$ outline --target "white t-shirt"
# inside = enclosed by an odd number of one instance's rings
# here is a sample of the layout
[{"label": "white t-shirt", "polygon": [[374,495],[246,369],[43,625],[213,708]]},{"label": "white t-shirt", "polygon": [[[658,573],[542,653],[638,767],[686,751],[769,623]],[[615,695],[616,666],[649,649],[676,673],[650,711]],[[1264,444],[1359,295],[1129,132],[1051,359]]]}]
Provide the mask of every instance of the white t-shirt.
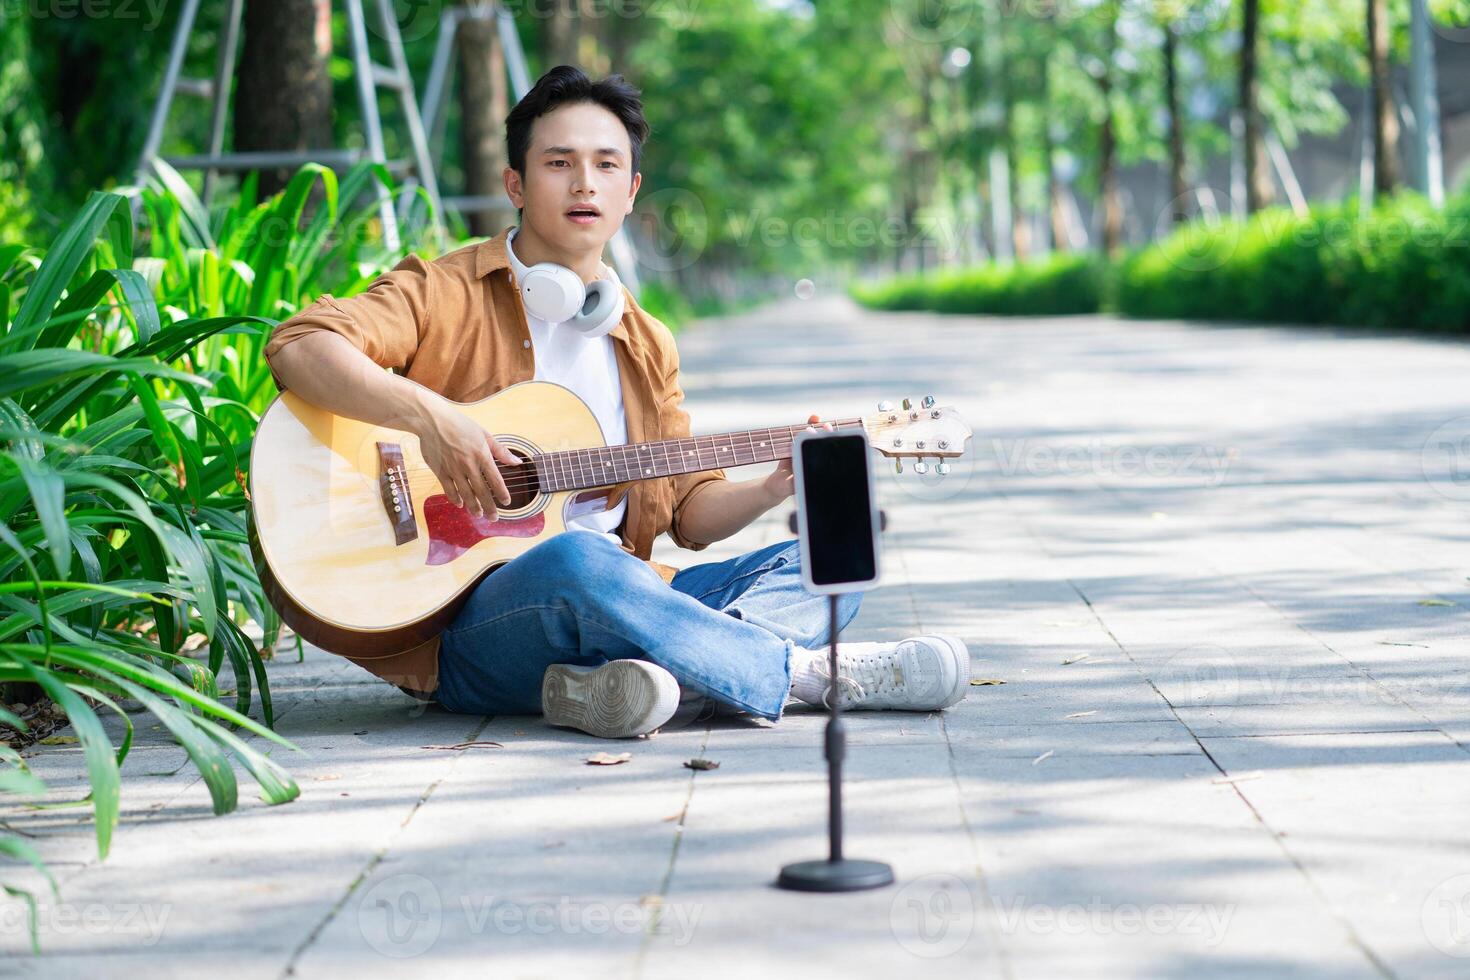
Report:
[{"label": "white t-shirt", "polygon": [[[526,312],[533,347],[534,379],[562,384],[579,396],[594,413],[608,446],[627,443],[626,419],[613,338],[608,334],[592,339],[563,324],[552,324]],[[568,529],[586,530],[607,534],[616,541],[621,541],[614,531],[626,513],[627,496],[612,510],[584,514],[569,521]],[[507,250],[518,287],[528,269],[517,257],[511,245],[517,229],[513,229],[507,239]]]}]

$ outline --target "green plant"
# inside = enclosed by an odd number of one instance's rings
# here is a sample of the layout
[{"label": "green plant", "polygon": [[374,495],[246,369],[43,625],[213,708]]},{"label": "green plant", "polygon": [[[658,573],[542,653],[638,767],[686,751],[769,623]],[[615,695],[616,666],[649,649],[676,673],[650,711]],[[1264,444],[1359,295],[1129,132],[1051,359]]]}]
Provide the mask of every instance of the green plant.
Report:
[{"label": "green plant", "polygon": [[901,277],[877,284],[859,284],[851,287],[851,296],[868,307],[892,310],[930,310],[939,312],[1006,315],[1058,315],[1095,312],[1101,307],[1105,266],[1091,257],[1060,255],[1031,262],[996,264]]}]

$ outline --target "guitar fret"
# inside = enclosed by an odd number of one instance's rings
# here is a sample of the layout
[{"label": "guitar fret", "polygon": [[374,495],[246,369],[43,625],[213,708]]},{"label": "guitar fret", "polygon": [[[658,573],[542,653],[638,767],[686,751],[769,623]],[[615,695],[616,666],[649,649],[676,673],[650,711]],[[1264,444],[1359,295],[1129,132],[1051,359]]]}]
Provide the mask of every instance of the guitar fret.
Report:
[{"label": "guitar fret", "polygon": [[[640,443],[566,450],[538,455],[535,461],[536,477],[543,490],[551,492],[598,487],[790,458],[795,438],[808,427],[801,425],[743,430],[731,433],[699,435]],[[860,419],[831,420],[834,429],[863,425]]]}]

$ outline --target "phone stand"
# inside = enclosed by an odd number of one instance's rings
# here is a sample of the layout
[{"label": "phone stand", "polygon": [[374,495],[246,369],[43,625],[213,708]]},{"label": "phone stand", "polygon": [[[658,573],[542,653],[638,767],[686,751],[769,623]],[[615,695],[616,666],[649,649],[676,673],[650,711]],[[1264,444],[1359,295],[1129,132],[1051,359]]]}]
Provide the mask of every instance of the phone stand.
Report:
[{"label": "phone stand", "polygon": [[829,686],[826,700],[829,710],[829,720],[826,728],[825,751],[829,773],[829,858],[790,863],[782,868],[777,881],[778,888],[812,892],[848,892],[885,886],[894,883],[892,868],[883,862],[844,857],[841,794],[842,764],[845,752],[845,733],[842,723],[837,691],[837,659],[839,624],[837,594],[831,594],[830,599],[830,659]]}]

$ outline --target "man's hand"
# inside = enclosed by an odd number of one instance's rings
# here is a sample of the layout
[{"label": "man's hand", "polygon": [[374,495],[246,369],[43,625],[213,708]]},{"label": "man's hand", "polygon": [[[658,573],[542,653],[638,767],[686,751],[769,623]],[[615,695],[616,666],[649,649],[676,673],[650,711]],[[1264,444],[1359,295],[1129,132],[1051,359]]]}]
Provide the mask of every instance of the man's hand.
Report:
[{"label": "man's hand", "polygon": [[468,509],[475,515],[496,519],[498,501],[501,506],[508,506],[512,499],[496,463],[514,465],[521,462],[471,418],[456,410],[446,402],[441,402],[430,410],[416,429],[425,461],[440,481],[447,497],[454,506]]},{"label": "man's hand", "polygon": [[[793,495],[795,491],[792,459],[788,457],[779,461],[776,469],[764,481],[763,487],[770,496],[772,506]],[[808,431],[816,431],[816,424],[820,422],[820,417],[813,413],[809,418]],[[829,422],[821,424],[825,430],[832,431],[833,425]]]}]

